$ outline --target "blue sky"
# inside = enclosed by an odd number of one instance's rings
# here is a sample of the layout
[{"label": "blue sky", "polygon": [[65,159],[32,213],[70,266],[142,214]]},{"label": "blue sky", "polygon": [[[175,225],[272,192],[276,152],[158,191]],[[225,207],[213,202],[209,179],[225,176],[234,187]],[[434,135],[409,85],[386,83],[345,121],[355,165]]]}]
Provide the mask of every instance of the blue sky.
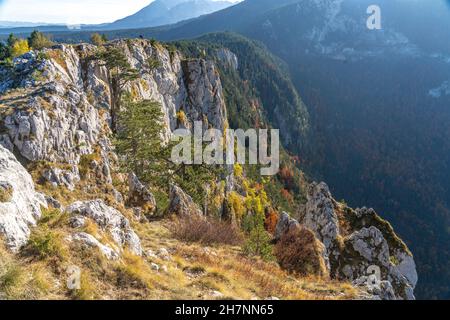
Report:
[{"label": "blue sky", "polygon": [[154,0],[0,0],[0,21],[14,21],[37,22],[59,23],[72,24],[95,23],[111,22],[134,13]]}]

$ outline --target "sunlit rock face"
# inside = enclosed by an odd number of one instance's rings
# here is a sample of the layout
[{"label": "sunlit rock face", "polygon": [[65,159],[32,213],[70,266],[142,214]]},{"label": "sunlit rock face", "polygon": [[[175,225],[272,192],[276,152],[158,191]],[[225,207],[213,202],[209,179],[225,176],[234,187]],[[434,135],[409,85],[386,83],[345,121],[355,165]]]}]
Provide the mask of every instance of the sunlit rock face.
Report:
[{"label": "sunlit rock face", "polygon": [[[63,187],[71,191],[76,189],[81,180],[80,164],[88,166],[95,174],[96,181],[111,185],[113,195],[117,202],[124,203],[124,196],[112,187],[111,169],[118,161],[112,146],[110,126],[111,92],[108,71],[101,61],[92,58],[98,48],[89,44],[74,45],[59,45],[39,51],[32,51],[15,59],[10,67],[0,66],[1,123],[0,146],[0,191],[4,196],[0,205],[0,233],[4,236],[9,247],[16,251],[27,242],[30,235],[30,227],[34,226],[41,214],[39,206],[46,205],[45,198],[34,191],[33,179],[12,153],[22,162],[35,166],[43,165],[36,179],[54,188]],[[185,60],[178,51],[170,51],[160,44],[142,40],[118,40],[107,45],[121,49],[130,64],[139,71],[138,79],[129,83],[124,89],[137,99],[150,99],[159,102],[164,116],[165,132],[161,138],[167,142],[173,131],[181,126],[177,114],[182,111],[185,115],[185,125],[191,128],[194,121],[201,121],[206,129],[211,126],[221,130],[227,126],[226,111],[220,78],[214,63],[200,59]],[[109,226],[118,248],[125,246],[137,254],[141,252],[139,240],[128,226],[127,220],[116,210],[99,201],[74,203],[66,209],[91,218],[102,215],[116,221],[123,227]],[[138,202],[146,202],[149,210],[154,210],[156,206],[153,196],[133,180],[129,196]],[[72,239],[98,247],[110,258],[115,258],[120,251],[116,248],[107,248],[100,246],[88,236],[79,234]],[[88,159],[87,163],[81,163],[83,158]]]},{"label": "sunlit rock face", "polygon": [[[283,213],[279,219],[275,234],[275,240],[279,240],[283,235],[294,229],[304,227],[312,231],[324,247],[323,257],[329,273],[334,278],[350,281],[356,286],[362,287],[370,294],[371,298],[387,300],[398,299],[415,299],[414,292],[418,279],[414,258],[406,246],[397,236],[388,222],[380,218],[373,209],[362,208],[354,210],[341,203],[337,202],[332,196],[327,185],[323,183],[314,183],[309,186],[306,205],[301,213],[299,221],[289,217],[288,213]],[[366,285],[374,278],[370,278],[373,267],[380,271],[379,277],[372,286]]]},{"label": "sunlit rock face", "polygon": [[31,232],[30,228],[34,226],[41,215],[41,206],[46,207],[46,201],[43,195],[36,192],[33,181],[30,175],[22,165],[18,162],[13,154],[3,147],[0,146],[0,236],[5,239],[7,247],[14,251],[18,251],[22,246],[26,244]]}]

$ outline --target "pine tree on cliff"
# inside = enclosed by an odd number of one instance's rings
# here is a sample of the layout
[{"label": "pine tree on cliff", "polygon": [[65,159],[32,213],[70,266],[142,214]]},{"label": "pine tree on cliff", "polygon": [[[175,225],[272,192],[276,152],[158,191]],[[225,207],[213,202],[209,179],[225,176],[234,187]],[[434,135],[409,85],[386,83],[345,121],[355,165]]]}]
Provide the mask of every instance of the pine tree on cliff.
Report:
[{"label": "pine tree on cliff", "polygon": [[111,94],[111,129],[115,134],[117,123],[117,116],[123,96],[124,89],[129,82],[136,80],[139,76],[139,72],[130,65],[125,55],[119,48],[113,47],[105,47],[96,54],[95,58],[104,62],[101,64],[106,67],[108,71],[108,75]]},{"label": "pine tree on cliff", "polygon": [[40,32],[35,30],[36,31],[33,31],[28,39],[28,43],[31,48],[35,50],[41,50],[41,49],[50,47],[54,44],[50,39],[49,37],[44,34]]},{"label": "pine tree on cliff", "polygon": [[12,47],[19,39],[11,33],[8,37],[6,42],[8,47]]},{"label": "pine tree on cliff", "polygon": [[121,107],[117,114],[117,129],[114,142],[117,152],[121,157],[121,166],[124,172],[134,172],[142,182],[156,186],[160,189],[168,191],[170,183],[175,183],[188,193],[196,203],[204,203],[206,194],[204,189],[206,185],[215,181],[216,177],[223,175],[222,168],[204,164],[200,165],[178,164],[174,163],[171,158],[172,149],[176,142],[170,142],[166,145],[161,144],[164,131],[164,116],[160,102],[149,100],[134,101],[129,93],[124,93],[121,103]]},{"label": "pine tree on cliff", "polygon": [[167,165],[166,161],[169,157],[165,153],[166,150],[161,143],[161,137],[163,130],[163,116],[160,103],[151,100],[133,101],[128,93],[123,98],[122,103],[122,107],[118,115],[119,130],[117,130],[115,141],[116,151],[123,156],[122,167],[127,172],[131,171],[137,174],[141,180],[147,183],[154,181],[164,173],[164,169]]}]

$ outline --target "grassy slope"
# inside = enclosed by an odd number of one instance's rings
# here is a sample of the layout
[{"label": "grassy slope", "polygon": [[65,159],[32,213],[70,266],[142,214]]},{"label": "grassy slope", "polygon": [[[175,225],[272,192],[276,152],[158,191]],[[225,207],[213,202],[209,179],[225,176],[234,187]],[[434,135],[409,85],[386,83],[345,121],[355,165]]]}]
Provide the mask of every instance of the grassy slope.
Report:
[{"label": "grassy slope", "polygon": [[[13,299],[178,299],[262,299],[273,297],[284,299],[355,299],[360,293],[349,284],[312,278],[301,278],[289,275],[280,269],[276,264],[242,256],[239,248],[221,245],[207,248],[197,244],[187,244],[174,239],[166,226],[171,222],[167,219],[145,224],[135,224],[136,232],[140,235],[145,249],[156,251],[161,248],[166,248],[171,254],[170,260],[162,260],[158,258],[140,258],[125,252],[120,261],[108,261],[95,249],[85,249],[75,246],[69,248],[63,240],[53,240],[60,248],[63,258],[59,259],[55,255],[41,256],[44,251],[23,251],[19,256],[13,256],[0,245],[0,298]],[[65,285],[67,279],[66,268],[72,264],[82,269],[81,290],[75,293],[68,290]],[[49,222],[40,224],[33,234],[45,233],[50,223],[52,233],[59,233],[62,239],[66,233],[63,228],[52,225],[59,219],[52,218]],[[167,267],[167,271],[156,271],[151,268],[151,263]],[[99,231],[98,238],[103,235]]]}]

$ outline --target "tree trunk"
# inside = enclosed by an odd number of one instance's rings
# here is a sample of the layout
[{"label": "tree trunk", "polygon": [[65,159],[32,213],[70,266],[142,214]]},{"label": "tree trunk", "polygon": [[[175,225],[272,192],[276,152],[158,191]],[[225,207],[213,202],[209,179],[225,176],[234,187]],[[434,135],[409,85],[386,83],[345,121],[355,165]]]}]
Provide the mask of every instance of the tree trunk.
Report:
[{"label": "tree trunk", "polygon": [[113,133],[116,133],[117,123],[117,112],[119,107],[120,109],[120,89],[118,89],[118,83],[117,79],[114,78],[112,79],[111,94],[112,97],[110,114],[111,116],[111,129]]}]

